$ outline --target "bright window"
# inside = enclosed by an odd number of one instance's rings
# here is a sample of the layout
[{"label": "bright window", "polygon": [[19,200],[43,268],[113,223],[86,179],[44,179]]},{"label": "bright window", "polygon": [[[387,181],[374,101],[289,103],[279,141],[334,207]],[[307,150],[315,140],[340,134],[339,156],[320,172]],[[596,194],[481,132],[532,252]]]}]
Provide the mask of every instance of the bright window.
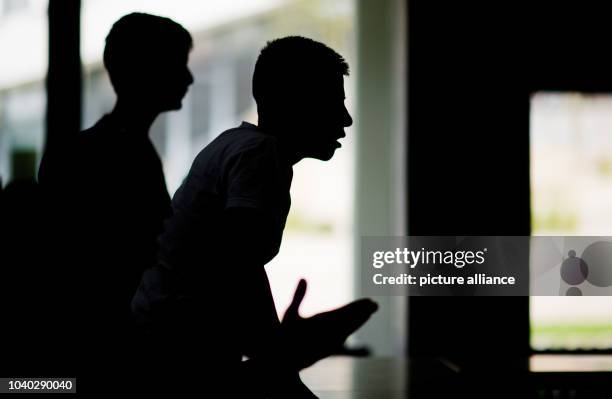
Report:
[{"label": "bright window", "polygon": [[46,98],[44,81],[47,69],[48,41],[47,2],[43,0],[16,1],[0,0],[0,54],[2,54],[2,66],[0,70],[0,179],[4,186],[12,180],[22,178],[34,178],[41,158],[44,142],[44,125]]},{"label": "bright window", "polygon": [[[531,99],[531,145],[532,235],[559,235],[612,236],[612,95],[588,95],[577,93],[537,93]],[[532,348],[537,349],[591,349],[612,348],[612,298],[608,297],[531,297]]]}]

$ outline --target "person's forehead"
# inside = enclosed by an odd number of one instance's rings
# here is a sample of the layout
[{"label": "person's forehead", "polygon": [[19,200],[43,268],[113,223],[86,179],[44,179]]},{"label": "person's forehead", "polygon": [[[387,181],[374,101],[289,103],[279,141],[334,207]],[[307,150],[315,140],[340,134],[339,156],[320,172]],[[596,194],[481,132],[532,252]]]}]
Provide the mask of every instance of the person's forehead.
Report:
[{"label": "person's forehead", "polygon": [[171,48],[164,48],[151,55],[151,59],[154,59],[156,62],[167,65],[183,65],[189,61],[189,54],[190,52],[183,49]]},{"label": "person's forehead", "polygon": [[336,97],[340,96],[344,97],[345,94],[344,89],[344,82],[343,75],[335,74],[336,75],[329,76],[313,81],[306,83],[306,87],[316,92],[325,93],[330,96]]}]

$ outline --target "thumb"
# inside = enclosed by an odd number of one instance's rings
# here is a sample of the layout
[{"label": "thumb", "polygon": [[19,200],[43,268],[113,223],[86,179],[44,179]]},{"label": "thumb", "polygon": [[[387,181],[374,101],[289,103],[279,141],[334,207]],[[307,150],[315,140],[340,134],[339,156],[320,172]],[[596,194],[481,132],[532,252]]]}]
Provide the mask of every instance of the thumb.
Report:
[{"label": "thumb", "polygon": [[299,308],[305,296],[307,288],[307,283],[305,279],[300,279],[293,298],[291,303],[288,307],[285,313],[283,320],[290,318],[294,319],[299,318]]}]

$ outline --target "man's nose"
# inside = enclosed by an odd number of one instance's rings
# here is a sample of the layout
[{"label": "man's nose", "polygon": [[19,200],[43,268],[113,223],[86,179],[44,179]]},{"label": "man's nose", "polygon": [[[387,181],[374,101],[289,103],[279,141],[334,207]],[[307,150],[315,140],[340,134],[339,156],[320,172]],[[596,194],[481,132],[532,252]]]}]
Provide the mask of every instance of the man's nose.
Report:
[{"label": "man's nose", "polygon": [[194,83],[194,79],[193,75],[189,69],[187,69],[187,84],[188,86]]},{"label": "man's nose", "polygon": [[345,106],[344,109],[344,118],[343,125],[344,127],[348,127],[352,125],[353,124],[353,120]]}]

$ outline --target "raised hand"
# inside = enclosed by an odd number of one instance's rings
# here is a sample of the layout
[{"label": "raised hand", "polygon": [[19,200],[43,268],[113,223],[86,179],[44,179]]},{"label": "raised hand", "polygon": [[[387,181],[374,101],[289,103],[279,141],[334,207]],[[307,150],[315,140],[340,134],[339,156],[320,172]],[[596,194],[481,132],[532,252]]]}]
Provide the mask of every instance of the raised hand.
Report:
[{"label": "raised hand", "polygon": [[283,318],[281,326],[287,345],[288,355],[293,363],[300,369],[307,367],[324,358],[334,354],[357,355],[363,356],[367,354],[365,348],[351,349],[344,346],[345,339],[366,322],[379,306],[370,299],[361,299],[334,310],[317,314],[308,318],[304,318],[299,315],[299,308],[305,296],[307,288],[307,282],[303,279],[298,284],[294,297]]}]

